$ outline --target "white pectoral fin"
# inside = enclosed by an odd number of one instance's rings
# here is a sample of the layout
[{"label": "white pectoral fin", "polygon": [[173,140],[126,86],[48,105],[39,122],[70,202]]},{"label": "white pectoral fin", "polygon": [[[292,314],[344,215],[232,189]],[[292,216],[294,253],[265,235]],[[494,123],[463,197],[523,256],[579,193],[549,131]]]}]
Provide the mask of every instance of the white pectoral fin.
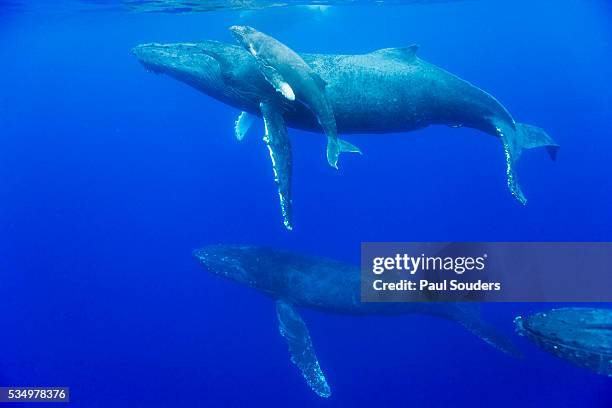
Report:
[{"label": "white pectoral fin", "polygon": [[264,65],[260,65],[262,73],[268,82],[274,87],[276,91],[280,93],[287,99],[291,101],[295,101],[295,94],[291,86],[285,80],[282,76],[277,70],[270,66]]},{"label": "white pectoral fin", "polygon": [[295,95],[293,90],[289,84],[287,82],[281,81],[279,84],[277,89],[279,89],[280,93],[286,98],[291,101],[295,101]]},{"label": "white pectoral fin", "polygon": [[278,189],[279,196],[284,225],[287,229],[292,230],[292,194],[291,190],[292,170],[292,153],[289,139],[283,117],[278,108],[268,103],[260,103],[260,109],[263,117],[265,128],[265,133],[264,140],[268,148],[274,172],[274,179]]},{"label": "white pectoral fin", "polygon": [[236,139],[240,141],[243,140],[246,134],[250,128],[254,120],[254,116],[249,113],[242,111],[239,116],[235,122],[235,135]]},{"label": "white pectoral fin", "polygon": [[306,381],[313,391],[318,395],[326,398],[331,395],[331,390],[321,369],[313,347],[307,327],[298,312],[288,303],[279,299],[276,303],[276,309],[280,334],[284,337],[287,342],[292,362],[300,369]]}]

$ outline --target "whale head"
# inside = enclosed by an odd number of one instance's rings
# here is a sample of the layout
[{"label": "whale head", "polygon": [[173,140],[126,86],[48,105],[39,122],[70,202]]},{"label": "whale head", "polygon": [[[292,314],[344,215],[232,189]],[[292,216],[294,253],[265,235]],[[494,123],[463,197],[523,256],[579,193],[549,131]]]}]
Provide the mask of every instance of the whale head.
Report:
[{"label": "whale head", "polygon": [[132,49],[132,53],[148,71],[158,74],[166,74],[197,89],[214,98],[245,110],[257,110],[262,97],[275,93],[260,72],[254,59],[241,47],[214,41],[204,41],[194,43],[173,43],[169,44],[151,43],[139,45]]},{"label": "whale head", "polygon": [[249,286],[256,286],[257,277],[256,248],[248,246],[228,245],[211,245],[194,251],[194,255],[200,264],[208,271],[214,274],[231,280],[237,283]]},{"label": "whale head", "polygon": [[295,256],[288,252],[281,251],[266,247],[239,245],[210,245],[194,251],[193,255],[204,269],[213,274],[271,295],[277,294],[280,288],[286,280],[287,268],[295,263]]},{"label": "whale head", "polygon": [[229,29],[239,44],[255,57],[258,52],[260,40],[264,35],[259,32],[254,28],[247,26],[243,26],[233,25]]},{"label": "whale head", "polygon": [[220,86],[223,82],[223,73],[222,62],[215,56],[216,44],[205,42],[201,43],[182,43],[166,44],[152,43],[139,45],[132,49],[132,52],[143,66],[150,72],[167,74],[186,83],[197,85],[208,93],[219,91]]}]

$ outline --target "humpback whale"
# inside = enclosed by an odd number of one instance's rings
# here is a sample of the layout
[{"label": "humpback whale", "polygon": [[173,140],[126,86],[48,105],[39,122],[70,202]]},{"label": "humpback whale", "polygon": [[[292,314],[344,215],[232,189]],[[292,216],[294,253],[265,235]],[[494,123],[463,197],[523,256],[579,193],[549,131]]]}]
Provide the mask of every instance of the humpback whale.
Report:
[{"label": "humpback whale", "polygon": [[[522,204],[527,203],[516,176],[516,164],[523,150],[545,146],[551,158],[555,159],[558,146],[543,129],[515,121],[506,108],[491,95],[468,82],[418,57],[416,45],[402,48],[387,48],[360,55],[300,54],[301,57],[326,84],[326,94],[334,113],[338,134],[378,134],[416,130],[432,125],[462,126],[476,129],[497,137],[502,143],[504,155],[507,184],[512,195]],[[132,51],[145,68],[156,73],[163,73],[192,86],[206,94],[243,112],[236,126],[236,136],[243,137],[247,129],[241,122],[250,115],[263,116],[265,127],[265,140],[269,148],[285,226],[291,230],[291,180],[292,154],[286,126],[316,132],[320,131],[319,123],[309,109],[301,103],[289,103],[265,78],[251,54],[241,47],[214,41],[204,41],[195,43],[145,44],[135,47]]]},{"label": "humpback whale", "polygon": [[328,164],[337,169],[338,156],[341,151],[361,153],[359,149],[347,142],[338,140],[336,124],[333,111],[325,92],[327,83],[317,74],[308,65],[297,53],[275,39],[248,26],[232,26],[230,29],[241,45],[255,58],[262,73],[269,83],[288,100],[293,101],[297,98],[301,102],[313,112],[328,138],[327,153]]},{"label": "humpback whale", "polygon": [[513,344],[480,318],[476,304],[462,303],[361,303],[360,298],[360,271],[358,267],[329,259],[310,256],[265,247],[230,245],[213,245],[194,251],[194,256],[205,269],[214,274],[257,290],[274,299],[280,334],[287,342],[291,360],[299,369],[310,388],[320,397],[330,397],[331,390],[319,362],[306,324],[300,316],[298,308],[309,308],[329,313],[360,316],[370,315],[387,316],[396,316],[413,313],[421,313],[455,321],[496,348],[514,356],[520,355]]},{"label": "humpback whale", "polygon": [[602,375],[612,377],[612,309],[580,307],[570,307],[555,309],[526,316],[519,316],[515,318],[516,331],[521,335],[531,340],[542,349],[577,366],[585,368]]}]

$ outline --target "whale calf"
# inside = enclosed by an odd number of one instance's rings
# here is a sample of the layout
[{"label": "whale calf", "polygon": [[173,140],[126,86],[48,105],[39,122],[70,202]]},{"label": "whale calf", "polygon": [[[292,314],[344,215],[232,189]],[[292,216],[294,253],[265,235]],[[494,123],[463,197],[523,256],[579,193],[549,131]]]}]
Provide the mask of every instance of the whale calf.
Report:
[{"label": "whale calf", "polygon": [[337,169],[338,156],[341,151],[361,153],[359,149],[347,142],[338,140],[337,131],[333,110],[327,98],[325,89],[327,84],[300,56],[288,47],[271,37],[248,26],[232,26],[230,29],[241,45],[255,58],[262,73],[268,82],[279,92],[290,101],[295,101],[297,92],[297,99],[312,111],[328,138],[327,153],[328,164]]},{"label": "whale calf", "polygon": [[[338,134],[379,134],[417,130],[432,125],[462,126],[477,129],[498,138],[503,146],[507,184],[512,194],[520,203],[525,204],[526,199],[520,187],[515,169],[522,150],[546,146],[551,158],[555,159],[558,146],[545,131],[537,127],[516,122],[504,106],[488,93],[460,78],[418,57],[416,46],[402,48],[388,48],[361,55],[299,54],[302,58],[326,84],[326,94],[334,112]],[[319,133],[320,126],[310,110],[301,103],[290,103],[265,79],[253,57],[241,47],[214,41],[205,41],[194,43],[158,44],[154,43],[139,45],[131,51],[149,71],[166,74],[248,114],[262,116],[266,125],[266,140],[271,156],[276,183],[278,187],[284,224],[291,229],[291,173],[292,161],[291,146],[286,130],[286,126]]]},{"label": "whale calf", "polygon": [[558,357],[602,375],[612,377],[612,309],[580,307],[554,309],[546,312],[536,313],[529,316],[515,318],[516,329],[519,334],[528,338],[544,350]]},{"label": "whale calf", "polygon": [[316,257],[265,247],[230,245],[213,245],[194,251],[194,256],[205,269],[214,274],[253,288],[270,297],[275,301],[280,334],[287,342],[291,360],[300,370],[307,383],[315,393],[322,397],[330,397],[331,391],[317,357],[308,329],[297,308],[309,308],[329,313],[360,316],[370,315],[395,316],[412,313],[421,313],[455,321],[496,348],[515,356],[520,354],[509,341],[481,319],[475,304],[461,303],[364,303],[360,302],[361,274],[358,267],[329,259]]}]

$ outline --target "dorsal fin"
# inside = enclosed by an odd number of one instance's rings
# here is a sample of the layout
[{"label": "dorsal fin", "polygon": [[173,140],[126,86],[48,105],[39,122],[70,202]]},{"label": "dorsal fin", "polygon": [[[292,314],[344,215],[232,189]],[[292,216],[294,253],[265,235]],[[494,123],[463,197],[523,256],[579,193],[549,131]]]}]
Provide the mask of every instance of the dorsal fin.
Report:
[{"label": "dorsal fin", "polygon": [[413,61],[416,57],[416,53],[419,49],[419,45],[412,45],[407,47],[391,48],[380,49],[371,53],[385,56],[389,58],[394,58],[403,60],[408,61]]}]

